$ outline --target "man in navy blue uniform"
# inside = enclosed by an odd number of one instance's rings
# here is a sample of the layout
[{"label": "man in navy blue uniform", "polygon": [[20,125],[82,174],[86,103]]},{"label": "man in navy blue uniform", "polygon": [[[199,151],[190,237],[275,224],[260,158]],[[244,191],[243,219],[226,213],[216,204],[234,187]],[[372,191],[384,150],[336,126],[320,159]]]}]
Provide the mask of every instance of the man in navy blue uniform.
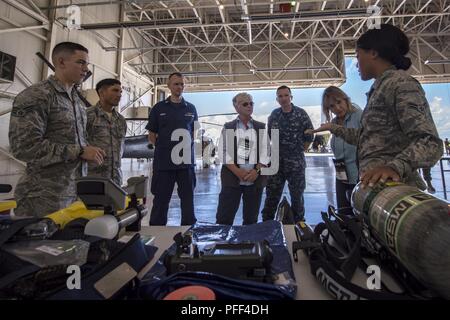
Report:
[{"label": "man in navy blue uniform", "polygon": [[[194,105],[184,100],[182,96],[184,88],[184,79],[181,73],[172,73],[168,79],[168,84],[171,94],[167,99],[156,104],[151,110],[149,116],[149,121],[146,128],[149,132],[149,140],[155,147],[153,166],[153,175],[151,185],[151,191],[154,196],[153,205],[150,218],[150,225],[166,225],[169,205],[175,182],[178,186],[177,190],[181,203],[181,225],[193,225],[196,221],[194,210],[193,194],[196,182],[195,171],[193,135],[194,131],[194,123],[199,119]],[[184,132],[189,133],[180,138],[178,132]],[[182,156],[185,150],[190,150],[190,157],[186,154]],[[183,149],[177,151],[181,145]],[[184,158],[181,162],[179,157]]]},{"label": "man in navy blue uniform", "polygon": [[308,129],[313,128],[310,118],[304,109],[293,105],[291,89],[286,86],[280,86],[277,90],[277,101],[281,107],[274,109],[268,119],[268,128],[269,134],[273,128],[279,130],[279,171],[274,175],[269,176],[266,188],[266,196],[264,208],[262,212],[263,221],[274,219],[277,208],[282,195],[285,183],[287,180],[291,199],[295,222],[303,220],[305,211],[304,204],[305,177],[306,159],[304,153],[308,149],[313,139],[313,135],[303,133]]}]

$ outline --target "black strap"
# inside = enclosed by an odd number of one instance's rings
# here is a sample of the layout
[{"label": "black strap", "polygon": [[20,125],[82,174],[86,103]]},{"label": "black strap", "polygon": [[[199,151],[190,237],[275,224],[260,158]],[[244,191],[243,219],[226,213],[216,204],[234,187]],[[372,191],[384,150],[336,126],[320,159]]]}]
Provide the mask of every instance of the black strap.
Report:
[{"label": "black strap", "polygon": [[[397,293],[390,291],[382,282],[381,290],[370,290],[353,284],[351,280],[357,268],[362,267],[365,263],[361,257],[361,240],[362,230],[360,221],[356,217],[339,214],[335,212],[334,208],[330,207],[328,212],[322,212],[322,218],[324,222],[318,224],[314,230],[316,246],[309,246],[312,248],[307,251],[309,257],[312,274],[316,277],[330,294],[337,299],[348,300],[359,300],[363,299],[376,300],[406,300],[417,299],[417,297],[403,293]],[[330,237],[340,249],[336,249],[334,245],[329,243]]]},{"label": "black strap", "polygon": [[337,272],[335,267],[326,259],[326,255],[321,248],[312,251],[309,256],[310,260],[311,272],[321,283],[330,294],[335,298],[339,300],[410,300],[416,298],[403,294],[397,294],[385,291],[378,291],[365,289],[352,283]]},{"label": "black strap", "polygon": [[[320,241],[327,258],[331,261],[335,268],[339,269],[344,275],[347,280],[350,281],[361,260],[360,250],[361,246],[361,227],[353,217],[353,219],[345,216],[340,216],[330,209],[328,213],[322,212],[322,217],[324,222],[315,227],[315,233]],[[330,236],[340,249],[338,249],[334,246],[329,244]],[[321,235],[325,229],[329,233],[325,236],[321,236]],[[331,220],[331,216],[335,216],[335,220]]]},{"label": "black strap", "polygon": [[[0,247],[14,236],[19,232],[25,227],[29,225],[37,222],[41,220],[40,218],[26,218],[12,221],[8,221],[9,226],[0,232]],[[33,265],[27,265],[4,276],[0,278],[0,288],[5,288],[17,280],[25,276],[33,273],[41,269],[39,266]]]},{"label": "black strap", "polygon": [[29,225],[37,222],[41,220],[41,218],[25,218],[27,219],[22,219],[11,221],[9,222],[9,226],[0,232],[0,247],[9,240],[15,235],[19,232],[25,227]]},{"label": "black strap", "polygon": [[39,266],[33,265],[30,264],[23,267],[18,270],[9,273],[5,276],[0,278],[0,290],[4,288],[6,288],[17,280],[23,277],[36,272],[41,269]]}]

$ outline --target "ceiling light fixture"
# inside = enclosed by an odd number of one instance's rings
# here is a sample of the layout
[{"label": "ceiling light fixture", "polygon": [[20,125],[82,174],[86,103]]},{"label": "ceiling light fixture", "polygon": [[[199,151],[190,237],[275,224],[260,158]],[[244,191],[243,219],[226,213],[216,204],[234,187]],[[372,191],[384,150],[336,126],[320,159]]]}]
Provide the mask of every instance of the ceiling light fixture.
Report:
[{"label": "ceiling light fixture", "polygon": [[424,61],[425,66],[426,65],[433,64],[450,64],[450,59],[445,59],[441,60],[428,60]]}]

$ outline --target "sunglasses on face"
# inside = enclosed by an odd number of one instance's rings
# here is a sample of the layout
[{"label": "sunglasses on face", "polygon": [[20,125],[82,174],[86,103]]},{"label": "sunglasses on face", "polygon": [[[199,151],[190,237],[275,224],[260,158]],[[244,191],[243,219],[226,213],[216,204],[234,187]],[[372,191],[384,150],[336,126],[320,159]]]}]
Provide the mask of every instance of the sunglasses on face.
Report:
[{"label": "sunglasses on face", "polygon": [[250,106],[254,106],[254,102],[246,102],[242,103],[242,106],[246,107],[250,105]]}]

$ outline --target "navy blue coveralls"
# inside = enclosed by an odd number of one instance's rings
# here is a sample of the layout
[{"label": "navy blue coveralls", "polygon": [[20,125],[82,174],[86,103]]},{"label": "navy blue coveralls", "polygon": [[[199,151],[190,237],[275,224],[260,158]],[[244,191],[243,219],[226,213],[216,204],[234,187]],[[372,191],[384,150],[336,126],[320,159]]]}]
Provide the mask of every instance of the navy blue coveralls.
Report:
[{"label": "navy blue coveralls", "polygon": [[[196,182],[195,171],[193,135],[194,127],[194,122],[198,120],[197,112],[194,105],[182,99],[181,103],[175,103],[171,102],[170,97],[165,100],[158,103],[150,110],[149,119],[146,129],[157,134],[153,165],[153,175],[151,185],[151,191],[154,196],[153,205],[150,218],[150,225],[166,225],[169,203],[172,195],[175,182],[177,183],[177,190],[181,203],[181,225],[193,225],[196,221],[194,210],[194,203],[193,199]],[[172,148],[181,142],[179,141],[171,141],[172,132],[177,129],[187,129],[190,133],[191,141],[182,142],[190,144],[191,150],[191,158],[189,163],[174,164],[171,158]]]}]

